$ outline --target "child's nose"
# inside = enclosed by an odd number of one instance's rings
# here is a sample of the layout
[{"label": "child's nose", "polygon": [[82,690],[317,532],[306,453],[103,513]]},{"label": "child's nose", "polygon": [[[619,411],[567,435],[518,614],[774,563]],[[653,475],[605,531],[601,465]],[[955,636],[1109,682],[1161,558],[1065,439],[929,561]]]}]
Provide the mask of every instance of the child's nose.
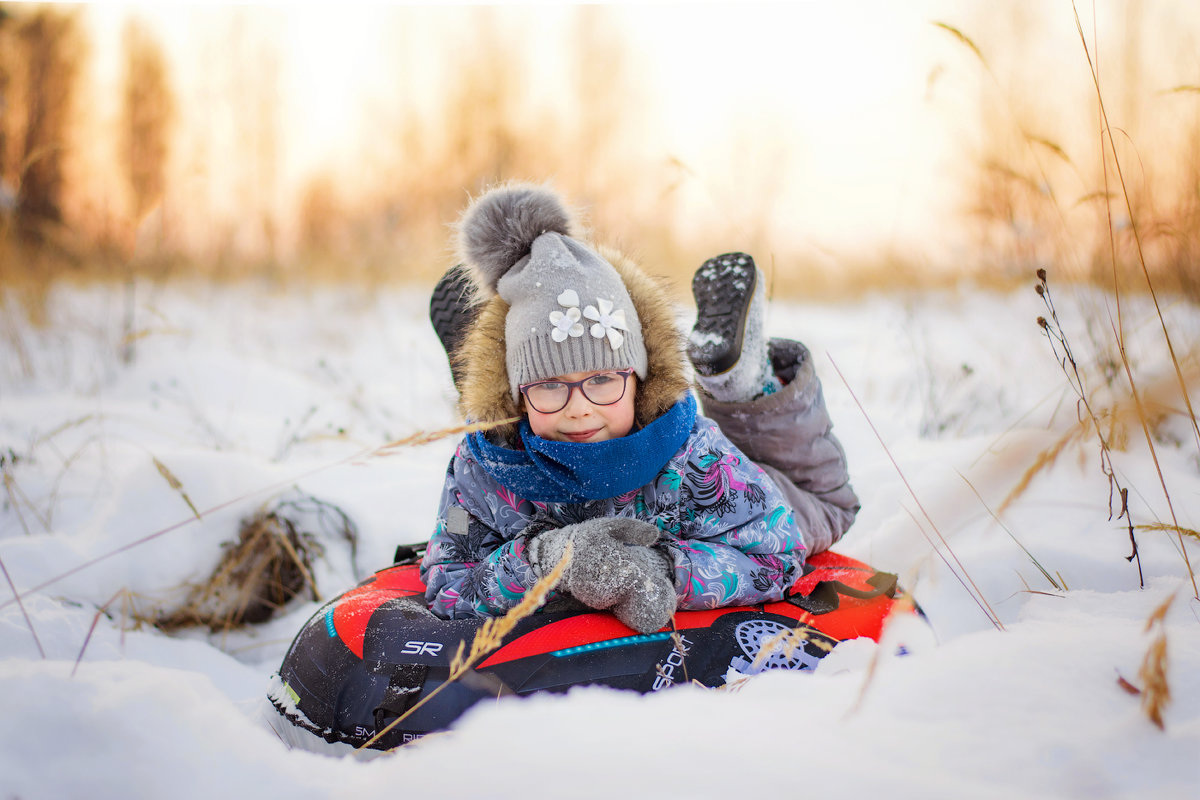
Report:
[{"label": "child's nose", "polygon": [[591,413],[592,409],[592,404],[583,394],[581,387],[576,386],[571,388],[571,391],[565,411],[568,415],[575,416]]}]

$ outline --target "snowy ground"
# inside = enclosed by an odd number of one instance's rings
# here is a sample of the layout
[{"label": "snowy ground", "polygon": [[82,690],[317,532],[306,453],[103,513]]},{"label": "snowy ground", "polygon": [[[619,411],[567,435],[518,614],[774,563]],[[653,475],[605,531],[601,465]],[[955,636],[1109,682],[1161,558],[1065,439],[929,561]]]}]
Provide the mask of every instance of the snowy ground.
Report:
[{"label": "snowy ground", "polygon": [[[362,534],[356,565],[334,540],[316,571],[321,590],[334,595],[389,559],[396,544],[426,539],[451,440],[380,456],[363,455],[387,441],[456,424],[449,376],[420,293],[345,290],[279,294],[258,288],[138,287],[132,360],[121,360],[126,302],[124,289],[71,289],[52,295],[45,327],[32,329],[9,305],[0,310],[0,558],[7,573],[0,595],[0,798],[115,797],[597,797],[1195,797],[1200,779],[1200,614],[1176,536],[1140,530],[1142,589],[1125,530],[1107,518],[1108,489],[1095,440],[1070,444],[998,521],[992,515],[1029,465],[1077,421],[1075,399],[1034,319],[1045,311],[1033,290],[1002,296],[970,291],[870,298],[844,305],[774,304],[770,329],[809,343],[865,509],[839,550],[899,574],[928,614],[940,643],[899,658],[865,640],[843,644],[812,674],[774,672],[759,676],[731,692],[684,687],[650,697],[593,688],[476,708],[451,732],[365,764],[286,749],[259,716],[267,679],[315,603],[297,603],[285,616],[245,633],[166,635],[129,618],[180,603],[186,584],[206,577],[241,519],[294,486],[346,510]],[[1158,427],[1157,453],[1180,526],[1200,529],[1200,465],[1190,421],[1173,413]],[[1058,304],[1091,387],[1104,386],[1101,360],[1111,335],[1104,296],[1063,291]],[[1136,422],[1113,462],[1139,524],[1172,520],[1145,440]],[[1140,382],[1178,409],[1161,330],[1144,302],[1125,304],[1128,350]],[[1120,679],[1142,687],[1139,668],[1153,638],[1164,630],[1168,641],[1166,730],[1154,727]],[[1200,402],[1200,310],[1169,303],[1166,316]],[[1000,631],[964,587],[967,575],[1004,625]],[[1173,596],[1164,628],[1144,631],[1152,611]],[[1067,590],[1052,586],[1022,547]],[[98,606],[108,607],[84,649]],[[1200,546],[1186,544],[1192,564],[1200,563]],[[204,515],[195,521],[183,495]],[[182,485],[172,489],[159,464]]]}]

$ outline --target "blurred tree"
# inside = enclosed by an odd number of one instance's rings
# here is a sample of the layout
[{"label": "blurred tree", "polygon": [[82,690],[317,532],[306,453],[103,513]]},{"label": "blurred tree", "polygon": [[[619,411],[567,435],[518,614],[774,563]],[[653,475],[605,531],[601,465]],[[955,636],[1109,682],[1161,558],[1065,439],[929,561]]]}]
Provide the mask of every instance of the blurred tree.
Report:
[{"label": "blurred tree", "polygon": [[13,116],[11,95],[14,64],[13,53],[16,48],[16,43],[12,32],[11,15],[4,7],[0,5],[0,219],[5,223],[0,230],[6,231],[8,216],[15,201],[16,172],[13,167],[15,160],[9,155],[10,130],[13,126]]},{"label": "blurred tree", "polygon": [[229,21],[225,41],[221,43],[223,64],[217,74],[217,87],[222,96],[233,139],[228,165],[233,173],[231,189],[237,194],[230,210],[239,252],[268,269],[277,269],[280,204],[281,113],[280,54],[275,32],[283,23],[282,15],[274,8],[260,14],[249,8],[238,6]]},{"label": "blurred tree", "polygon": [[17,169],[16,223],[19,234],[27,240],[43,241],[51,225],[63,222],[62,206],[64,190],[63,164],[67,146],[69,114],[83,53],[83,43],[76,11],[53,8],[39,8],[27,17],[17,19],[17,35],[24,72],[24,115]]},{"label": "blurred tree", "polygon": [[171,127],[174,117],[174,103],[166,62],[160,47],[149,32],[137,20],[130,20],[124,29],[123,44],[125,65],[120,152],[122,162],[131,192],[133,221],[138,225],[159,202],[164,193]]},{"label": "blurred tree", "polygon": [[343,232],[345,215],[338,193],[336,180],[330,174],[321,174],[311,177],[305,184],[300,195],[298,210],[299,243],[303,251],[314,255],[327,256],[338,248],[347,246]]}]

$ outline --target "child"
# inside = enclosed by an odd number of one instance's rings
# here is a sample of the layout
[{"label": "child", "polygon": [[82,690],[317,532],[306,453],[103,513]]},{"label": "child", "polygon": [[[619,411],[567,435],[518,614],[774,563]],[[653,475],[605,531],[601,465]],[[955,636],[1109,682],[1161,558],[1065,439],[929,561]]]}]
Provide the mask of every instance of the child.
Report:
[{"label": "child", "polygon": [[688,347],[711,419],[698,415],[669,298],[659,286],[616,252],[594,250],[570,236],[570,220],[558,196],[543,188],[510,184],[475,200],[459,221],[459,250],[481,302],[453,359],[463,413],[471,422],[504,424],[465,437],[449,465],[435,529],[421,567],[431,611],[445,618],[500,615],[519,602],[525,591],[556,566],[569,541],[574,555],[558,586],[559,600],[612,611],[621,621],[644,634],[666,626],[676,608],[695,609],[779,600],[802,571],[806,551],[824,550],[850,526],[858,507],[807,350],[797,342],[766,342],[762,328],[763,287],[750,257],[735,253],[706,262],[692,282],[700,313]]}]

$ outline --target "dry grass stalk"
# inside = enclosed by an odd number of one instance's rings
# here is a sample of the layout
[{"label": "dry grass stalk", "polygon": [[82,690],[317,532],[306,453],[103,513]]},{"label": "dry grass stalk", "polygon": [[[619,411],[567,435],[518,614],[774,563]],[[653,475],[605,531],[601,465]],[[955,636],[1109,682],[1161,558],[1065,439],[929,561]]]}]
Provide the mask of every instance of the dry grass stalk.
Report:
[{"label": "dry grass stalk", "polygon": [[[782,654],[785,659],[790,659],[798,647],[802,646],[804,642],[810,641],[810,628],[808,624],[812,619],[811,615],[807,612],[803,612],[795,627],[782,630],[763,642],[750,668],[751,673],[757,673],[776,649],[782,647]],[[833,647],[822,640],[812,640],[814,644],[828,653]]]},{"label": "dry grass stalk", "polygon": [[718,687],[709,687],[702,684],[697,681],[693,681],[693,685],[703,688],[718,691],[726,692],[732,694],[740,691],[752,680],[752,676],[740,676],[729,682]]},{"label": "dry grass stalk", "polygon": [[[24,339],[24,327],[17,318],[19,313],[8,304],[8,296],[17,296],[10,287],[6,269],[0,266],[0,284],[7,285],[5,295],[0,298],[0,332],[10,352],[16,355],[21,375],[28,379],[35,375],[34,366]],[[0,214],[0,264],[12,258],[6,239],[8,234],[3,230],[5,215]]]},{"label": "dry grass stalk", "polygon": [[[1179,386],[1193,430],[1198,453],[1200,453],[1200,426],[1197,422],[1185,379],[1147,266],[1136,217],[1114,142],[1096,66],[1093,60],[1074,0],[1072,6],[1079,36],[1089,67],[1094,86],[1102,124],[1125,203],[1129,226],[1135,244],[1138,261],[1156,311],[1170,359],[1174,367]],[[1109,209],[1110,258],[1113,272],[1117,312],[1115,333],[1122,362],[1135,403],[1139,403],[1138,392],[1126,352],[1122,322],[1120,284],[1116,279],[1117,263],[1114,229]],[[1139,413],[1143,430],[1173,522],[1178,528],[1178,521],[1157,454],[1157,450],[1144,413]],[[1196,599],[1200,599],[1200,590],[1181,536],[1179,546]],[[1101,143],[1102,165],[1107,190],[1108,174],[1108,160],[1103,156],[1105,139],[1102,135]],[[1132,522],[1129,535],[1133,537]]]},{"label": "dry grass stalk", "polygon": [[[1030,131],[1011,97],[1006,96],[1002,109],[1010,125],[989,125],[989,139],[985,144],[989,150],[998,150],[1009,136],[1002,131],[1016,132],[1018,145],[1025,153],[1025,163],[1032,165],[1031,173],[1005,165],[999,155],[986,159],[982,165],[978,206],[973,212],[987,224],[997,225],[1014,237],[1008,248],[1002,248],[985,234],[984,246],[988,251],[1005,252],[1006,257],[1019,263],[1042,263],[1045,259],[1041,252],[1046,246],[1063,251],[1062,234],[1052,234],[1051,230],[1068,231],[1070,227],[1067,217],[1041,153],[1045,150],[1074,173],[1078,171],[1064,148],[1055,141]],[[943,22],[933,22],[935,26],[947,32],[972,52],[995,87],[1003,93],[1004,87],[981,50],[971,38],[958,28]],[[1078,263],[1079,259],[1071,248],[1067,247],[1062,255]]]},{"label": "dry grass stalk", "polygon": [[1154,523],[1136,526],[1138,529],[1149,531],[1166,531],[1189,537],[1193,539],[1200,540],[1200,532],[1193,529],[1162,523]]},{"label": "dry grass stalk", "polygon": [[[97,609],[73,666],[70,677],[74,677],[89,645],[101,616],[108,614],[109,607],[117,600],[121,600],[123,616],[135,620],[135,628],[140,619],[133,609],[133,596],[129,589],[122,587],[112,597]],[[122,646],[124,642],[124,626],[122,626]]]},{"label": "dry grass stalk", "polygon": [[801,621],[796,627],[782,630],[762,643],[759,651],[751,665],[750,672],[754,673],[758,672],[769,658],[773,655],[777,648],[781,648],[781,654],[786,659],[790,659],[798,648],[802,647],[805,642],[811,642],[816,647],[828,653],[834,646],[821,639],[811,639],[811,629]]},{"label": "dry grass stalk", "polygon": [[1064,434],[1050,446],[1039,452],[1034,461],[1023,473],[1018,482],[1001,503],[995,514],[1002,514],[1017,500],[1026,492],[1035,477],[1043,471],[1053,465],[1069,443],[1081,436],[1084,424],[1081,420],[1079,425],[1074,426]]},{"label": "dry grass stalk", "polygon": [[[1150,295],[1156,310],[1170,358],[1175,368],[1180,388],[1192,425],[1197,447],[1200,452],[1200,430],[1181,368],[1158,299],[1147,265],[1133,207],[1121,167],[1119,156],[1113,143],[1112,132],[1105,107],[1097,70],[1091,56],[1075,4],[1072,0],[1072,6],[1079,35],[1091,73],[1104,129],[1110,146],[1110,150],[1125,203],[1130,229],[1133,235],[1139,263]],[[1120,314],[1120,291],[1117,283],[1118,319]],[[1114,272],[1116,269],[1115,252],[1112,259]],[[1107,161],[1104,161],[1106,180],[1107,176]],[[1123,350],[1123,337],[1120,342]]]},{"label": "dry grass stalk", "polygon": [[[1107,407],[1099,407],[1094,399],[1079,403],[1080,407],[1086,407],[1095,414],[1095,418],[1087,414],[1078,418],[1075,424],[1049,446],[1040,451],[998,508],[997,513],[1002,514],[1025,493],[1038,475],[1056,463],[1059,456],[1073,442],[1083,443],[1095,432],[1105,452],[1122,451],[1128,445],[1129,428],[1146,416],[1151,426],[1175,411],[1169,405],[1153,400],[1153,390],[1145,390],[1139,403],[1135,403],[1131,397],[1119,398]],[[1096,424],[1103,424],[1103,430],[1096,430]],[[1103,460],[1107,477],[1107,456]]]},{"label": "dry grass stalk", "polygon": [[1139,669],[1138,676],[1142,682],[1141,705],[1148,718],[1160,729],[1164,729],[1163,712],[1172,699],[1167,678],[1167,641],[1165,625],[1165,616],[1174,599],[1172,594],[1150,615],[1144,630],[1148,633],[1154,630],[1158,633],[1151,642]]},{"label": "dry grass stalk", "polygon": [[492,617],[485,620],[477,632],[468,651],[465,642],[461,642],[451,663],[448,679],[419,700],[403,714],[399,716],[361,745],[358,749],[363,750],[378,741],[410,715],[438,694],[443,688],[461,677],[485,656],[500,646],[505,638],[521,620],[531,615],[544,604],[550,592],[557,586],[572,558],[573,548],[569,542],[560,560],[553,570],[526,591],[521,601],[502,617]]},{"label": "dry grass stalk", "polygon": [[369,453],[369,457],[387,457],[395,454],[397,450],[408,447],[424,445],[455,435],[469,434],[519,422],[521,417],[513,417],[490,423],[474,423],[461,425],[429,432],[419,431],[405,438],[393,441],[376,448]]},{"label": "dry grass stalk", "polygon": [[473,639],[467,655],[463,657],[464,644],[460,643],[459,649],[451,663],[450,680],[458,678],[485,656],[500,646],[505,638],[521,620],[529,616],[544,604],[549,593],[557,585],[572,557],[572,546],[569,542],[563,556],[553,570],[524,594],[521,601],[502,617],[492,617],[485,620]]},{"label": "dry grass stalk", "polygon": [[201,514],[192,501],[185,490],[182,483],[170,470],[170,469],[157,458],[152,456],[153,462],[158,472],[167,482],[170,487],[177,492],[192,511],[196,519],[201,519]]},{"label": "dry grass stalk", "polygon": [[[1139,421],[1152,458],[1170,515],[1176,529],[1179,529],[1178,519],[1175,512],[1172,499],[1158,458],[1157,449],[1150,431],[1150,424],[1146,410],[1139,396],[1134,380],[1124,344],[1122,339],[1120,346],[1122,364],[1128,378]],[[1200,590],[1181,535],[1179,541],[1179,549],[1193,587],[1194,596],[1200,601]],[[1173,349],[1170,357],[1175,361]],[[1191,419],[1195,425],[1194,415]],[[1179,380],[1183,380],[1181,372]],[[1127,502],[1127,498],[1123,498],[1123,502]],[[1190,399],[1188,405],[1190,414]],[[1130,524],[1132,537],[1132,522]]]},{"label": "dry grass stalk", "polygon": [[[1036,289],[1047,309],[1050,318],[1038,317],[1037,322],[1049,342],[1069,385],[1076,394],[1081,426],[1092,425],[1100,446],[1100,464],[1109,486],[1109,518],[1125,521],[1132,551],[1126,561],[1136,561],[1139,577],[1139,585],[1144,586],[1144,579],[1135,532],[1128,505],[1128,490],[1117,476],[1112,460],[1110,438],[1103,434],[1104,427],[1100,421],[1105,412],[1095,410],[1090,395],[1052,299],[1046,269],[1037,269],[1038,282]],[[1137,416],[1144,422],[1144,412],[1139,402],[1135,403]],[[1122,359],[1126,357],[1121,343]],[[1130,373],[1131,388],[1133,383]]]},{"label": "dry grass stalk", "polygon": [[140,223],[160,200],[166,189],[171,127],[175,112],[169,72],[163,49],[144,25],[134,19],[126,23],[123,35],[122,47],[125,63],[123,80],[120,155],[125,174],[132,196],[132,214],[135,224]]},{"label": "dry grass stalk", "polygon": [[[684,681],[690,683],[695,683],[702,686],[698,681],[692,681],[688,675],[687,668],[687,661],[688,649],[684,644],[682,635],[677,630],[673,630],[671,636],[672,644],[674,652],[678,654],[680,658],[680,662],[684,675]],[[659,676],[668,680],[670,676],[666,675],[664,668],[660,665],[656,665],[656,670]],[[675,625],[674,617],[672,617],[671,624],[673,629]]]},{"label": "dry grass stalk", "polygon": [[102,420],[106,417],[100,414],[87,414],[80,417],[62,423],[51,430],[38,436],[34,443],[35,446],[39,446],[55,438],[61,433],[83,425],[93,420]]},{"label": "dry grass stalk", "polygon": [[998,512],[993,512],[973,484],[964,476],[960,472],[960,476],[976,496],[979,501],[992,517],[1026,555],[1051,585],[1059,591],[1063,591],[1065,586],[1056,581],[1041,564],[1035,556],[1023,545],[1006,525],[1001,521]]},{"label": "dry grass stalk", "polygon": [[1134,696],[1141,696],[1141,690],[1125,678],[1118,674],[1117,679],[1118,687],[1128,694]]},{"label": "dry grass stalk", "polygon": [[11,592],[13,596],[13,601],[17,603],[24,620],[32,635],[38,650],[43,660],[46,658],[46,654],[38,636],[36,630],[13,581],[2,559],[0,559],[0,572],[2,572]]},{"label": "dry grass stalk", "polygon": [[[1130,428],[1145,418],[1152,429],[1169,417],[1184,412],[1172,404],[1172,381],[1165,375],[1142,382],[1142,389],[1138,403],[1130,396],[1117,397],[1106,406],[1100,405],[1094,395],[1077,401],[1080,408],[1086,412],[1061,437],[1040,452],[999,507],[997,513],[1002,514],[1027,491],[1034,478],[1054,464],[1067,446],[1073,442],[1083,443],[1095,432],[1104,450],[1108,452],[1125,450],[1128,442]],[[1186,372],[1190,379],[1200,376],[1200,369],[1193,367]],[[1056,330],[1051,343],[1059,343],[1065,336]],[[1072,378],[1070,382],[1074,388],[1077,382]],[[1059,355],[1061,365],[1066,356]],[[1063,368],[1070,368],[1069,360]],[[1108,467],[1106,459],[1101,466]],[[1046,321],[1047,327],[1053,324]]]},{"label": "dry grass stalk", "polygon": [[917,527],[935,552],[987,617],[996,629],[1004,630],[1003,624],[973,580],[921,502],[919,498],[854,391],[833,358],[829,356],[831,363],[896,471],[909,494],[913,499],[924,518],[943,545],[940,549],[925,528],[917,522]]},{"label": "dry grass stalk", "polygon": [[14,214],[17,232],[29,241],[41,243],[51,239],[64,218],[64,204],[68,177],[67,162],[71,141],[74,103],[84,58],[83,33],[80,15],[76,12],[47,8],[20,15],[15,21],[17,38],[11,45],[18,51],[17,62],[20,66],[14,94],[14,116],[24,123],[11,131],[17,136],[16,146],[0,154],[0,167],[8,178],[16,174],[17,203]]},{"label": "dry grass stalk", "polygon": [[[5,489],[9,499],[9,504],[13,509],[26,535],[30,535],[31,531],[26,521],[21,509],[22,505],[20,501],[25,496],[21,492],[14,479],[5,467],[1,473]],[[21,498],[16,497],[20,494]]]},{"label": "dry grass stalk", "polygon": [[22,459],[11,448],[5,453],[0,455],[0,472],[9,501],[10,505],[16,514],[24,532],[28,535],[32,533],[22,511],[22,506],[26,506],[41,525],[44,531],[50,532],[50,524],[48,519],[42,515],[29,497],[23,492],[10,471]]},{"label": "dry grass stalk", "polygon": [[972,51],[984,67],[990,72],[990,68],[981,51],[974,41],[959,29],[947,23],[935,21],[933,25],[946,31],[956,38],[958,41]]}]

